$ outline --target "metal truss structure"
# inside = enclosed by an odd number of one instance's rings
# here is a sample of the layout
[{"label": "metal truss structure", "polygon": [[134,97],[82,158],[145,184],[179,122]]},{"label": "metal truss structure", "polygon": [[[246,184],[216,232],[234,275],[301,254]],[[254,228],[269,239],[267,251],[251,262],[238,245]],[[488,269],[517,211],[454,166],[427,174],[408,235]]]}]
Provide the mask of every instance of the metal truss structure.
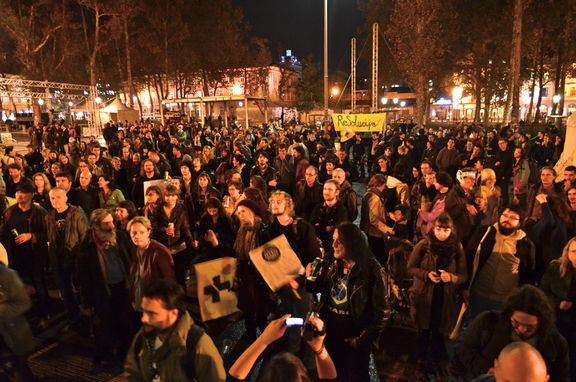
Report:
[{"label": "metal truss structure", "polygon": [[32,80],[28,80],[17,78],[0,78],[0,97],[26,98],[33,99],[59,99],[69,101],[74,101],[85,104],[88,127],[87,135],[93,135],[97,136],[101,135],[101,130],[100,121],[96,99],[98,95],[96,87],[88,85],[66,83]]}]

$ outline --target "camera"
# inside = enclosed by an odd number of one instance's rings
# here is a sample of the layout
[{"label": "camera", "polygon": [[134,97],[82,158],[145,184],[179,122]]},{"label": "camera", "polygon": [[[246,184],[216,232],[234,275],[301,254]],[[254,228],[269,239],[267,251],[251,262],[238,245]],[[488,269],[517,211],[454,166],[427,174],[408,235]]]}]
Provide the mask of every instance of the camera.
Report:
[{"label": "camera", "polygon": [[313,339],[313,337],[321,336],[326,334],[326,330],[325,325],[321,330],[317,330],[314,326],[310,321],[310,319],[315,317],[319,317],[318,313],[316,312],[310,312],[307,316],[306,320],[304,324],[302,336],[307,341],[309,341]]}]

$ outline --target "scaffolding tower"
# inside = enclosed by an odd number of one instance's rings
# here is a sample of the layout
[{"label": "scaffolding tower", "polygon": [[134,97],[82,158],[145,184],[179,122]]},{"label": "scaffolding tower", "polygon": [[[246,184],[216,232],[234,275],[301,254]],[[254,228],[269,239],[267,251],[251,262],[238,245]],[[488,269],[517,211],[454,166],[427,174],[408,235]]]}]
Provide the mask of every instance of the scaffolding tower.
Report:
[{"label": "scaffolding tower", "polygon": [[372,61],[372,101],[371,110],[373,113],[378,111],[378,23],[373,23],[373,29],[372,34],[373,38]]}]

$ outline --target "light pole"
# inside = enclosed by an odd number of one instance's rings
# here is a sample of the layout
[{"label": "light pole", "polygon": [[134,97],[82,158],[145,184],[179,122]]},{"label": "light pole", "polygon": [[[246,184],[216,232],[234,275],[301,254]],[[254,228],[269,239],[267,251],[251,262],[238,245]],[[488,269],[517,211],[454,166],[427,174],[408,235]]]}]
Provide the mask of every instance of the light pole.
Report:
[{"label": "light pole", "polygon": [[325,123],[327,123],[328,119],[329,95],[328,72],[328,0],[324,0],[324,115]]}]

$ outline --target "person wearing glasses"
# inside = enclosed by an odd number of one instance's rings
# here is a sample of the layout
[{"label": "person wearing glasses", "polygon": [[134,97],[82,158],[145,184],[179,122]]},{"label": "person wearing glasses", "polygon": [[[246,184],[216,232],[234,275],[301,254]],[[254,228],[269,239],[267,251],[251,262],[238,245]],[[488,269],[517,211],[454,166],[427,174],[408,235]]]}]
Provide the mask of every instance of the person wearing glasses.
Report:
[{"label": "person wearing glasses", "polygon": [[503,304],[500,311],[490,310],[479,315],[460,336],[455,347],[455,358],[450,368],[451,372],[462,380],[468,381],[490,372],[499,354],[508,344],[518,341],[526,342],[534,346],[540,353],[546,364],[551,381],[557,382],[570,382],[569,354],[567,341],[559,332],[554,323],[554,311],[545,294],[539,289],[531,285],[524,285],[511,293]]},{"label": "person wearing glasses", "polygon": [[484,311],[499,309],[510,292],[516,287],[534,281],[535,263],[535,248],[533,243],[521,228],[521,207],[513,205],[506,208],[500,215],[497,222],[489,226],[479,228],[471,238],[467,250],[467,258],[472,260],[469,265],[471,269],[469,286],[464,293],[465,300],[469,300],[469,308],[470,320]]}]

